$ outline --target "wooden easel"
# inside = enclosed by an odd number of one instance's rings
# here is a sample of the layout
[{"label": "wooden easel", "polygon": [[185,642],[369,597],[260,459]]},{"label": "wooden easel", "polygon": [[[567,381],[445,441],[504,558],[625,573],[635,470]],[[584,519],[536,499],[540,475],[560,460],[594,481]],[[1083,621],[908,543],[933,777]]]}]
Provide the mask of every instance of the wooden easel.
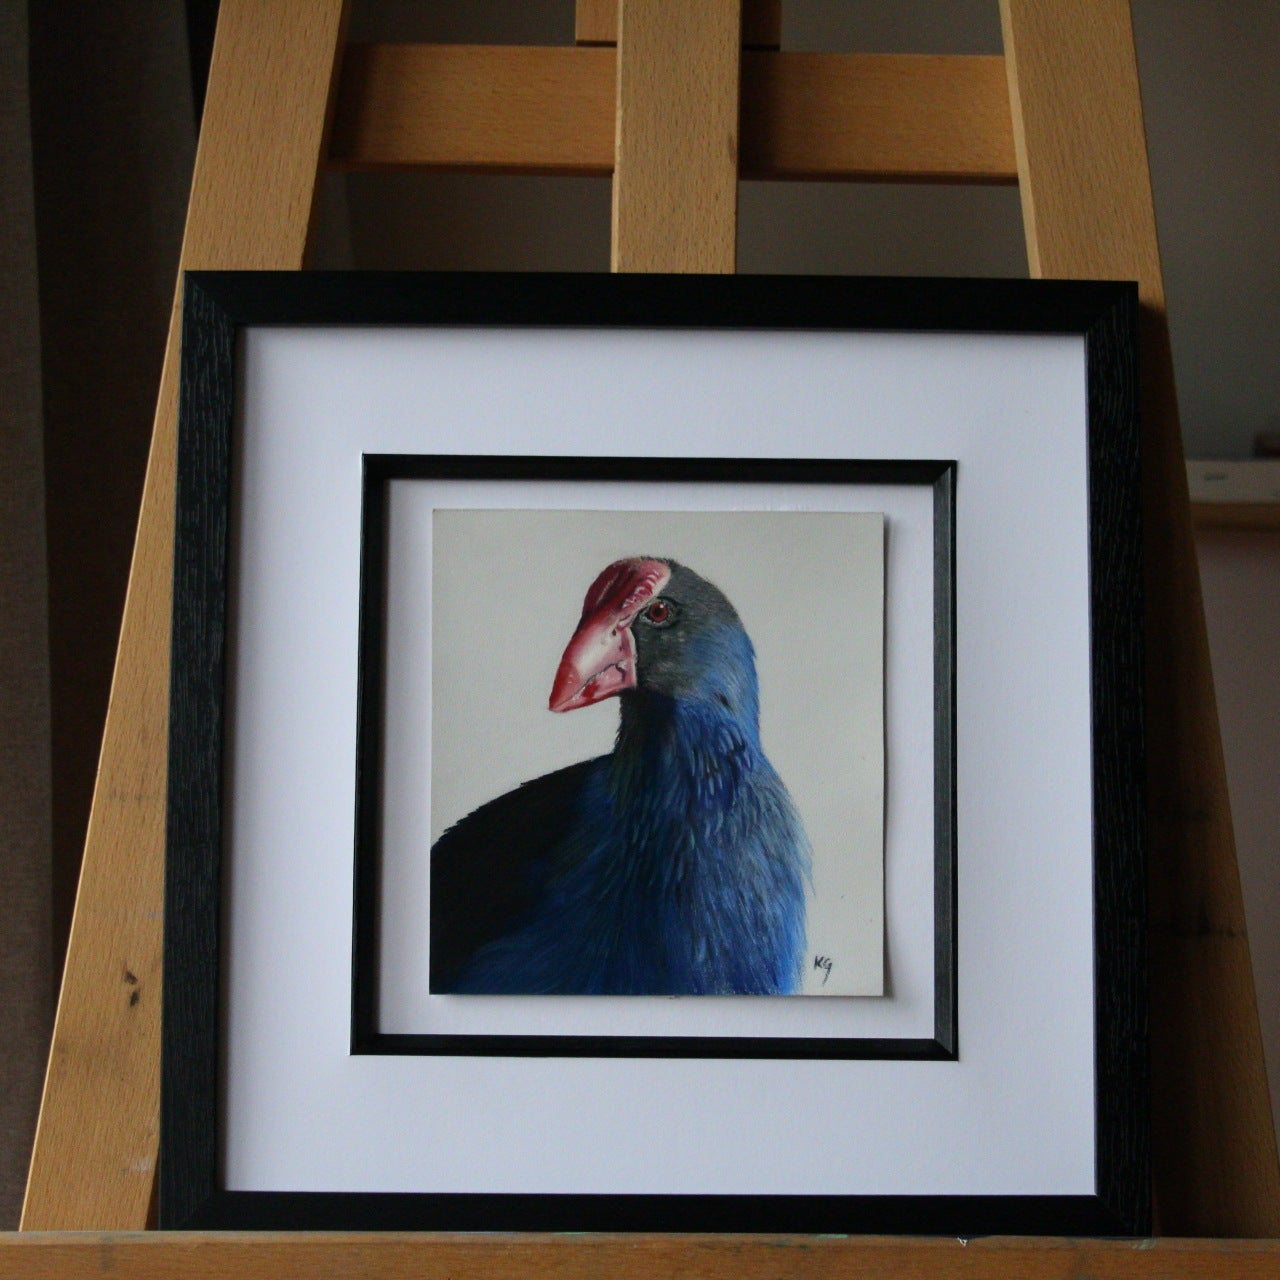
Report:
[{"label": "wooden easel", "polygon": [[[344,46],[345,0],[223,0],[180,265],[184,268],[302,268],[323,166],[447,168],[613,174],[613,268],[620,270],[733,271],[738,176],[1019,182],[1033,276],[1138,279],[1141,293],[1148,636],[1155,1193],[1162,1231],[1183,1235],[1280,1236],[1280,1187],[1192,541],[1130,18],[1125,0],[1001,0],[1005,57],[915,57],[742,51],[744,19],[735,0],[624,0],[616,53],[614,0],[578,0],[578,48]],[[134,1231],[148,1224],[157,1141],[163,834],[178,327],[174,310],[86,852],[23,1219],[23,1230]],[[650,1238],[111,1237],[107,1241],[16,1237],[0,1243],[0,1275],[88,1267],[88,1251],[132,1274],[278,1275],[360,1270],[383,1275],[672,1272],[686,1268],[696,1247],[699,1274],[749,1276],[782,1271],[897,1274],[1060,1274],[1062,1250],[1109,1274],[1154,1275],[1196,1264],[1239,1276],[1280,1263],[1280,1244],[1216,1245],[1163,1242],[1152,1250],[1098,1242],[948,1242]],[[747,4],[755,44],[777,29],[777,4]]]}]

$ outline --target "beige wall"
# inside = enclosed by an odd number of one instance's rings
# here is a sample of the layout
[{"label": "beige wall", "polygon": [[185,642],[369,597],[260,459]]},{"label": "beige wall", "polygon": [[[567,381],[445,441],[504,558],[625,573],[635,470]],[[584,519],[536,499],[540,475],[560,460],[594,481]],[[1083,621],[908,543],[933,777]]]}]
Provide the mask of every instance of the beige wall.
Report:
[{"label": "beige wall", "polygon": [[1133,10],[1182,420],[1189,457],[1247,457],[1256,432],[1280,430],[1280,4],[1273,0],[1134,0]]},{"label": "beige wall", "polygon": [[1200,531],[1197,540],[1216,691],[1222,728],[1238,855],[1274,1113],[1280,1130],[1280,532]]}]

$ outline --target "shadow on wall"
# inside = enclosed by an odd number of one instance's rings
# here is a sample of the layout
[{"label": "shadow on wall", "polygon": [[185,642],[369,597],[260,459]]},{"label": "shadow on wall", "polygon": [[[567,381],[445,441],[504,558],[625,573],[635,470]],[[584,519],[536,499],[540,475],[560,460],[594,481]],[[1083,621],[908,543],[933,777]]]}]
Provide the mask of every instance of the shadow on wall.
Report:
[{"label": "shadow on wall", "polygon": [[1201,530],[1196,534],[1216,693],[1222,731],[1239,866],[1274,1116],[1280,1132],[1280,920],[1280,788],[1277,784],[1280,750],[1280,531]]}]

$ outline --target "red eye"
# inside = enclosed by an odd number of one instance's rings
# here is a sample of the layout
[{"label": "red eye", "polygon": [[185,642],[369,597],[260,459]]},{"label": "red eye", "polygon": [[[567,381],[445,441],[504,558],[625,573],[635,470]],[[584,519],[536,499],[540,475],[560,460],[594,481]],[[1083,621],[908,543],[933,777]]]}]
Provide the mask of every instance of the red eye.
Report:
[{"label": "red eye", "polygon": [[645,617],[651,622],[658,624],[666,623],[670,616],[670,606],[666,600],[659,598],[652,602],[645,611]]}]

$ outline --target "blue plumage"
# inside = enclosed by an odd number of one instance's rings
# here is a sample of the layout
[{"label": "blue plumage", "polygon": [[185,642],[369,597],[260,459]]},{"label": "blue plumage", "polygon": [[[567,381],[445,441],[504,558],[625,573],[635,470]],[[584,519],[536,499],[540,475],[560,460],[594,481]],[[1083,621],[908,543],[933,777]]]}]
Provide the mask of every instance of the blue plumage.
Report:
[{"label": "blue plumage", "polygon": [[613,753],[535,781],[481,808],[446,833],[433,849],[432,990],[478,993],[672,994],[772,994],[798,991],[803,970],[808,847],[801,821],[760,743],[754,652],[737,614],[718,589],[673,561],[626,561],[618,581],[597,579],[557,678],[552,709],[569,709],[619,692],[623,704]]}]

